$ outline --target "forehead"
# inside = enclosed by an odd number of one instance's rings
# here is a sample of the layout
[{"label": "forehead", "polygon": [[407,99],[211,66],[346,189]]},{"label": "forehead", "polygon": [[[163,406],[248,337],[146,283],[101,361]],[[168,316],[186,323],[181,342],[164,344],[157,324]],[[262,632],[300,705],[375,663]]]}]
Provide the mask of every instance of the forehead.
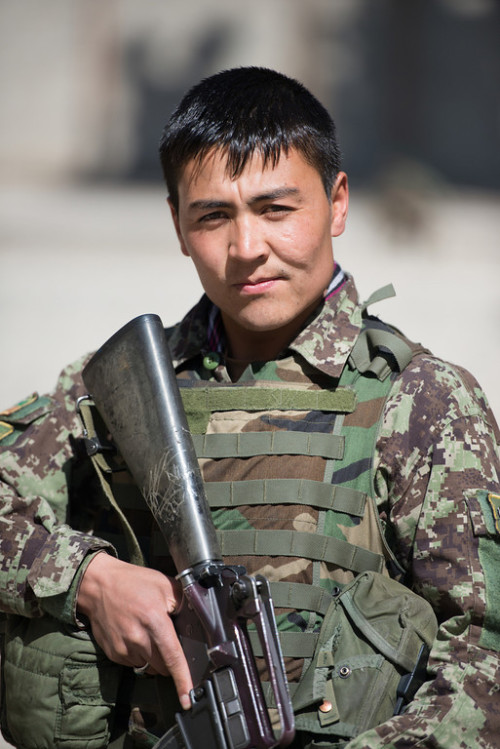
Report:
[{"label": "forehead", "polygon": [[179,199],[186,198],[194,193],[239,187],[251,190],[267,185],[284,186],[296,186],[300,189],[310,189],[314,185],[322,186],[321,177],[315,168],[309,164],[298,150],[291,149],[287,152],[282,151],[276,163],[266,161],[261,151],[255,151],[248,159],[240,173],[234,176],[232,166],[226,152],[221,149],[214,149],[201,159],[191,159],[181,171],[179,181]]}]

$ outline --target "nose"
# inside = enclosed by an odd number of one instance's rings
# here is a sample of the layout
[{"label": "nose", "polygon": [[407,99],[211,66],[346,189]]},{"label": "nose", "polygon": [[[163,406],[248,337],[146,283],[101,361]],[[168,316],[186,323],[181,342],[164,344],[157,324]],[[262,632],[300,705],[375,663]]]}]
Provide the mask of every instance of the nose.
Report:
[{"label": "nose", "polygon": [[270,249],[257,218],[252,216],[241,217],[231,223],[230,233],[228,239],[228,255],[233,259],[248,262],[265,259],[269,255]]}]

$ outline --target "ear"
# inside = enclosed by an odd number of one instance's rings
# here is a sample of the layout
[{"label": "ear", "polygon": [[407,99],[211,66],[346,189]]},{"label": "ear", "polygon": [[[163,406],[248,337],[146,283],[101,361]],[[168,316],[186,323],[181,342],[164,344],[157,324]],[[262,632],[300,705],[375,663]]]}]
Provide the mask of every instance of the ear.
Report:
[{"label": "ear", "polygon": [[166,199],[171,212],[171,216],[179,242],[181,251],[185,256],[190,256],[183,238],[180,226],[179,218],[178,213],[172,202],[170,197]]},{"label": "ear", "polygon": [[348,213],[349,197],[348,179],[346,172],[339,172],[332,188],[331,198],[332,208],[331,235],[333,237],[340,236],[344,231]]}]

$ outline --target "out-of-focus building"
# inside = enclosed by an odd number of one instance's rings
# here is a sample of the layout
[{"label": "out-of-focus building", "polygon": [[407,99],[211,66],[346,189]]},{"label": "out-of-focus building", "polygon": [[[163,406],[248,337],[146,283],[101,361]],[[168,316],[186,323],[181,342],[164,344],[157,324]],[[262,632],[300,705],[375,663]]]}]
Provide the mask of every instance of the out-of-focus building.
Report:
[{"label": "out-of-focus building", "polygon": [[409,169],[413,163],[418,177],[427,168],[428,178],[463,186],[500,189],[500,52],[500,7],[496,0],[312,0],[253,0],[250,5],[227,0],[171,0],[146,4],[131,0],[18,0],[0,0],[0,82],[3,114],[0,120],[0,165],[2,178],[159,180],[156,152],[159,129],[185,89],[205,75],[233,65],[258,64],[275,67],[303,80],[335,114],[352,180],[361,185],[371,184],[401,164]]},{"label": "out-of-focus building", "polygon": [[185,312],[199,290],[187,264],[180,261],[163,203],[164,195],[157,158],[157,143],[165,120],[183,92],[202,77],[226,67],[251,64],[272,66],[304,81],[334,113],[353,192],[350,226],[334,248],[342,263],[355,271],[366,296],[379,281],[394,281],[399,291],[396,306],[379,309],[382,316],[409,325],[409,334],[420,337],[440,354],[462,362],[478,373],[499,412],[500,398],[492,372],[499,367],[500,300],[498,295],[500,162],[500,6],[497,0],[254,0],[250,4],[224,0],[166,0],[148,3],[127,0],[0,0],[0,289],[0,347],[5,356],[0,387],[0,408],[25,395],[28,387],[48,387],[65,361],[96,345],[134,313],[159,310],[169,323]]}]

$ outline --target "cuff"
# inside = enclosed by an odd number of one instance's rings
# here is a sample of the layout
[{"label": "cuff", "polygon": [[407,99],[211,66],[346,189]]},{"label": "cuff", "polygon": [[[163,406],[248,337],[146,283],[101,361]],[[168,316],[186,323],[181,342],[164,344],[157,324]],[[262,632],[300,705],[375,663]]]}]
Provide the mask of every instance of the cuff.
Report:
[{"label": "cuff", "polygon": [[[94,536],[76,531],[67,526],[60,526],[48,536],[43,546],[31,566],[27,580],[37,599],[41,599],[67,593],[80,566],[87,555],[92,551],[105,550],[116,556],[114,548],[111,544],[104,540]],[[42,601],[38,602],[43,605]]]},{"label": "cuff", "polygon": [[111,549],[105,548],[87,553],[85,557],[77,570],[75,575],[67,591],[56,595],[45,597],[38,600],[43,611],[61,622],[83,629],[89,626],[87,622],[77,616],[77,602],[80,585],[86,570],[91,561],[100,553],[110,553]]}]

